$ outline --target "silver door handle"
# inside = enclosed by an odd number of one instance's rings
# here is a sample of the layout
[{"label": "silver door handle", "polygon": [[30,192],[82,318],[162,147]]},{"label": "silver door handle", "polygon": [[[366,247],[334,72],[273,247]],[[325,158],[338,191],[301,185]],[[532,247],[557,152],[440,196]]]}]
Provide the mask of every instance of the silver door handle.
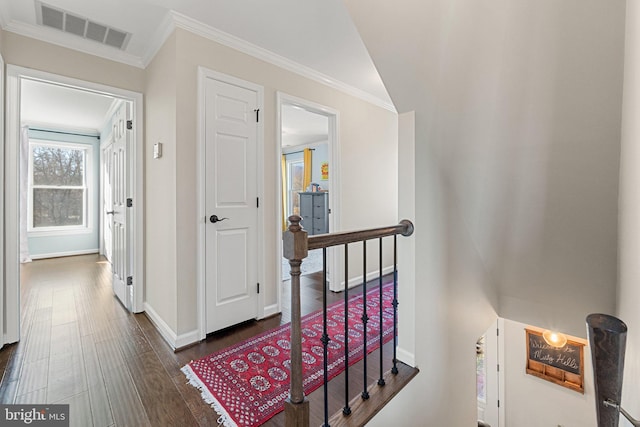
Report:
[{"label": "silver door handle", "polygon": [[108,211],[107,210],[106,215],[112,215],[116,213],[116,211]]}]

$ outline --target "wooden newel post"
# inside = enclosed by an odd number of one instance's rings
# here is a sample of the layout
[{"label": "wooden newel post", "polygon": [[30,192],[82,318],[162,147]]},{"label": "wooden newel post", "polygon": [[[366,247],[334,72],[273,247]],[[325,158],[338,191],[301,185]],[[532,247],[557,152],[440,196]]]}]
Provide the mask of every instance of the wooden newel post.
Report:
[{"label": "wooden newel post", "polygon": [[309,403],[304,394],[303,387],[302,358],[301,326],[300,291],[300,280],[302,260],[308,256],[308,247],[307,232],[303,230],[300,224],[301,216],[293,215],[288,218],[290,224],[288,230],[284,233],[283,242],[283,256],[289,260],[291,281],[291,318],[290,359],[291,363],[290,380],[290,392],[289,397],[285,403],[285,427],[309,427]]}]

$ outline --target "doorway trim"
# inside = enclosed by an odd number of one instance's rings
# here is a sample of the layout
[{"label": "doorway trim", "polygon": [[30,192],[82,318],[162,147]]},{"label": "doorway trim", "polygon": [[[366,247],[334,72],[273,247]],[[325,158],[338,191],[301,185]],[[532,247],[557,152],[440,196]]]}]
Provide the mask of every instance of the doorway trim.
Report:
[{"label": "doorway trim", "polygon": [[[258,84],[244,80],[203,67],[199,65],[198,69],[197,94],[197,149],[198,161],[196,166],[198,203],[197,208],[198,216],[197,220],[198,228],[196,280],[197,292],[197,328],[198,340],[206,339],[206,252],[205,229],[207,224],[206,199],[206,179],[205,172],[206,164],[205,151],[206,147],[205,140],[205,81],[209,78],[255,91],[257,95],[258,120],[256,136],[257,150],[257,191],[259,202],[257,216],[257,278],[262,290],[266,288],[265,275],[265,228],[265,221],[264,208],[265,202],[264,167],[265,154],[264,143],[264,123],[265,119],[264,108],[264,88]],[[263,318],[267,315],[265,311],[265,299],[267,292],[261,291],[258,295],[257,319]],[[184,346],[193,342],[191,332],[189,338],[177,343],[176,347]]]},{"label": "doorway trim", "polygon": [[[328,118],[329,181],[330,185],[329,197],[329,231],[334,232],[340,230],[340,177],[339,134],[338,130],[340,117],[339,111],[323,105],[279,91],[276,91],[276,98],[277,109],[276,114],[276,150],[275,167],[277,171],[276,176],[276,188],[282,188],[282,173],[281,169],[282,147],[282,105],[292,105]],[[329,288],[333,291],[342,291],[342,267],[340,263],[342,248],[333,248],[328,251],[328,264],[327,269],[330,273],[329,282]],[[276,260],[275,258],[278,288],[278,312],[282,311],[282,256],[283,252],[282,239],[278,237],[277,242]],[[282,234],[281,219],[283,215],[282,202],[282,190],[278,190],[276,200],[277,236]]]},{"label": "doorway trim", "polygon": [[4,164],[5,168],[5,257],[5,335],[4,339],[6,343],[18,342],[20,335],[20,292],[19,245],[19,162],[20,118],[21,95],[20,90],[22,80],[36,80],[57,85],[110,96],[132,102],[135,131],[132,140],[133,147],[130,165],[132,170],[134,209],[132,225],[133,265],[132,272],[134,279],[132,312],[143,312],[144,283],[144,198],[143,117],[143,95],[140,93],[9,64],[6,68],[6,131]]}]

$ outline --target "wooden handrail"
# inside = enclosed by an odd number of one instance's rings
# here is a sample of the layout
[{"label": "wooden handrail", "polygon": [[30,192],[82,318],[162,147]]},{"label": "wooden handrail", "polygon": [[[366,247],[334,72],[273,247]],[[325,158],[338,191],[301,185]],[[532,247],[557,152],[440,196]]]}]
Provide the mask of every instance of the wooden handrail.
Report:
[{"label": "wooden handrail", "polygon": [[301,323],[300,294],[300,280],[302,260],[307,257],[309,250],[324,248],[397,235],[409,236],[413,234],[414,226],[410,220],[402,220],[398,225],[356,231],[325,234],[308,237],[308,233],[300,225],[302,218],[296,214],[288,217],[290,225],[283,237],[283,255],[289,262],[291,269],[291,347],[290,360],[291,364],[290,379],[290,395],[285,404],[285,426],[290,427],[309,427],[309,403],[304,394],[302,372]]},{"label": "wooden handrail", "polygon": [[[356,231],[331,233],[327,234],[314,235],[308,238],[308,250],[312,250],[317,249],[357,242],[396,235],[411,236],[415,230],[412,222],[405,219],[396,225]],[[293,216],[288,219],[292,221]]]}]

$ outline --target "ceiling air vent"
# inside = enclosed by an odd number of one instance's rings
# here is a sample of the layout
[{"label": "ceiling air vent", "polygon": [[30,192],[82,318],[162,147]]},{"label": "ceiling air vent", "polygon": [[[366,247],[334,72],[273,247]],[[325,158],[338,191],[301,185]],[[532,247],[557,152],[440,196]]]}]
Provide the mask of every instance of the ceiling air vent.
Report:
[{"label": "ceiling air vent", "polygon": [[106,25],[94,22],[67,11],[36,1],[36,7],[38,24],[55,29],[103,44],[123,50],[125,49],[132,35],[126,32],[115,29]]}]

